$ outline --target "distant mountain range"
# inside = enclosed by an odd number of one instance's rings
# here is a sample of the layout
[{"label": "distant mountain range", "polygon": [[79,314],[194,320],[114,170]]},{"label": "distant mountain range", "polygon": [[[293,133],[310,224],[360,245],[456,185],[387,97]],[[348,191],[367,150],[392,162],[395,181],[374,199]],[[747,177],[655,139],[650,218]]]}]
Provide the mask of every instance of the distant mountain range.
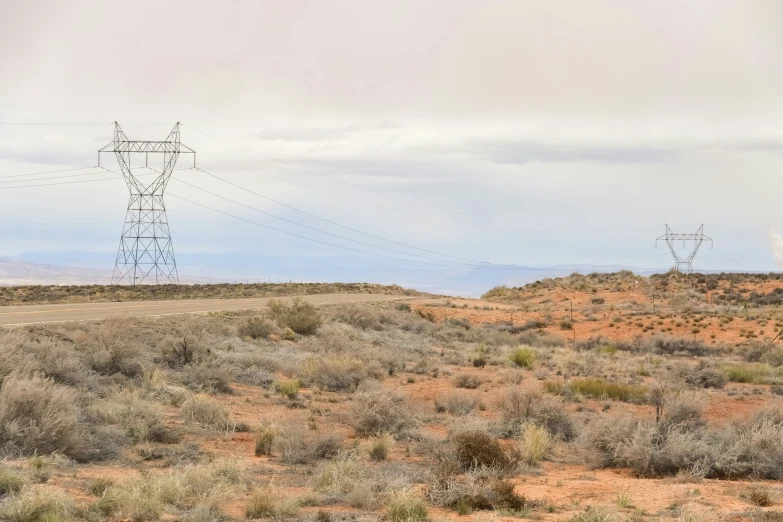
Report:
[{"label": "distant mountain range", "polygon": [[[452,295],[477,296],[496,285],[518,286],[543,278],[564,276],[576,271],[583,273],[616,271],[622,269],[629,269],[641,274],[649,274],[660,270],[636,269],[632,266],[561,265],[533,267],[517,266],[502,268],[489,265],[485,268],[456,268],[446,267],[434,269],[420,264],[378,260],[366,257],[345,255],[324,257],[297,257],[273,256],[249,253],[177,253],[180,282],[186,284],[198,283],[266,281],[359,282],[394,284],[423,291]],[[56,253],[46,252],[30,252],[11,258],[0,258],[0,285],[47,284],[109,284],[115,257],[115,253],[77,252]]]}]

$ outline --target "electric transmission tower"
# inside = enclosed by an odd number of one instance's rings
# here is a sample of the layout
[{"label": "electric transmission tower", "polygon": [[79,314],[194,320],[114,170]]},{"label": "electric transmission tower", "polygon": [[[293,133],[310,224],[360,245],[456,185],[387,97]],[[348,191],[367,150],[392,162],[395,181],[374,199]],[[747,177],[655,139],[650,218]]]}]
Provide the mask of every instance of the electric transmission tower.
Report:
[{"label": "electric transmission tower", "polygon": [[[136,141],[128,139],[119,124],[115,121],[114,140],[99,151],[99,165],[101,153],[114,153],[130,193],[130,197],[112,279],[112,285],[158,284],[163,283],[178,284],[178,275],[163,197],[166,187],[180,154],[193,154],[195,167],[195,152],[180,142],[180,125],[178,121],[164,141]],[[163,154],[163,162],[156,178],[148,184],[141,181],[132,173],[132,157],[138,157],[139,153],[144,155],[144,167],[149,169],[149,154]]]},{"label": "electric transmission tower", "polygon": [[[666,241],[674,260],[673,271],[689,275],[693,273],[693,268],[692,263],[703,242],[706,240],[712,245],[713,240],[704,234],[703,230],[704,224],[700,226],[696,233],[692,234],[688,233],[673,233],[667,223],[666,226],[666,233],[656,239],[656,249],[659,241]],[[676,247],[676,243],[682,241],[681,247],[679,253]]]}]

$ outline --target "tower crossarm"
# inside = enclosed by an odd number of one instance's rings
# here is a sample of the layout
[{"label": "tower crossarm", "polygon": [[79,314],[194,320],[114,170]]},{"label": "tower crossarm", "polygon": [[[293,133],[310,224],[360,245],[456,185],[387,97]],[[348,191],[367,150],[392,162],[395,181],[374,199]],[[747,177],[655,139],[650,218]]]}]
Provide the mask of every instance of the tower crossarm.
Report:
[{"label": "tower crossarm", "polygon": [[125,153],[129,152],[136,153],[166,153],[195,154],[195,151],[186,145],[178,142],[162,141],[121,141],[119,142],[112,142],[101,148],[99,152],[104,152]]}]

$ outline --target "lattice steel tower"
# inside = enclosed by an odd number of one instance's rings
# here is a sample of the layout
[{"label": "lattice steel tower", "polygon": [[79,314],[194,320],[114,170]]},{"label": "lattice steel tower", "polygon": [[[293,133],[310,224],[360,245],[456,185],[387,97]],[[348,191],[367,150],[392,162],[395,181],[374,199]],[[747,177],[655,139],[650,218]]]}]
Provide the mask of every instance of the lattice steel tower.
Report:
[{"label": "lattice steel tower", "polygon": [[[163,196],[166,187],[180,154],[194,154],[195,165],[195,152],[180,142],[180,123],[176,124],[164,141],[134,141],[128,139],[119,124],[115,121],[114,140],[99,151],[99,165],[100,153],[113,152],[117,160],[130,193],[127,212],[112,278],[112,285],[159,284],[163,283],[178,284],[178,276]],[[148,185],[138,179],[131,171],[131,157],[138,154],[144,154],[145,168],[149,168],[149,154],[163,154],[163,165],[155,179]]]},{"label": "lattice steel tower", "polygon": [[[667,223],[666,226],[666,233],[656,239],[656,248],[659,241],[665,240],[674,259],[674,263],[672,270],[679,273],[692,274],[693,270],[692,263],[703,242],[706,240],[712,245],[713,240],[704,234],[703,229],[704,225],[702,224],[695,234],[681,233],[673,233]],[[684,252],[688,255],[683,256],[676,250],[675,245],[677,241],[682,241],[681,249],[686,249],[686,244],[690,244],[690,248]]]}]

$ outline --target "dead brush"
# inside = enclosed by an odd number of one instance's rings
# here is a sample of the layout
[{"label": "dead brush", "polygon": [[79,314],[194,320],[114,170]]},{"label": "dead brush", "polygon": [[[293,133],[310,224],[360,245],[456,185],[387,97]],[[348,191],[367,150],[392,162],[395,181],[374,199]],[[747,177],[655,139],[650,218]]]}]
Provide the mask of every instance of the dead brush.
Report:
[{"label": "dead brush", "polygon": [[511,510],[518,511],[532,506],[530,502],[524,495],[517,494],[513,483],[507,480],[497,478],[483,470],[474,470],[461,475],[452,475],[435,478],[427,487],[427,496],[431,503],[439,507],[458,509],[462,512],[474,510]]},{"label": "dead brush", "polygon": [[767,488],[759,485],[755,485],[747,488],[740,496],[756,506],[763,507],[767,507],[773,505],[772,492]]},{"label": "dead brush", "polygon": [[271,443],[271,453],[280,457],[281,461],[287,464],[307,464],[319,459],[328,459],[336,457],[342,447],[343,442],[341,438],[334,434],[314,433],[297,425],[290,425],[280,429],[275,435]]},{"label": "dead brush", "polygon": [[467,471],[478,468],[496,468],[505,469],[515,464],[515,459],[508,455],[497,439],[485,431],[477,430],[471,430],[458,433],[453,436],[450,442],[457,460],[462,470]]},{"label": "dead brush", "polygon": [[468,414],[480,405],[480,397],[474,393],[466,390],[459,390],[446,393],[440,396],[435,399],[435,408],[436,412],[446,412],[452,415],[463,416]]},{"label": "dead brush", "polygon": [[484,379],[478,376],[473,375],[465,373],[461,373],[456,375],[452,378],[452,382],[453,386],[457,388],[472,389],[476,389],[480,387],[483,383]]}]

